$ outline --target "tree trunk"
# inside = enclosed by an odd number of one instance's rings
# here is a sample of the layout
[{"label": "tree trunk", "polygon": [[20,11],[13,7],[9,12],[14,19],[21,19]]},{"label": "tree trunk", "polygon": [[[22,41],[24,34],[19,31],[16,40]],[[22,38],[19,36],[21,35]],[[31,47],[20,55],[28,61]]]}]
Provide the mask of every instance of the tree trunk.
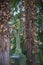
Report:
[{"label": "tree trunk", "polygon": [[34,51],[35,53],[34,49],[35,49],[34,41],[33,36],[34,38],[33,34],[35,33],[32,33],[32,29],[34,28],[34,24],[33,24],[36,20],[36,11],[35,0],[24,0],[25,4],[25,20],[26,18],[25,25],[25,43],[27,51],[27,55],[28,59],[27,61],[27,65],[36,65],[36,57]]},{"label": "tree trunk", "polygon": [[9,21],[11,16],[10,13],[11,10],[10,9],[9,0],[0,0],[0,65],[10,65],[10,45],[9,32],[9,28],[8,21]]},{"label": "tree trunk", "polygon": [[[10,40],[9,40],[9,33],[7,29],[8,29],[8,24],[7,25],[5,24],[5,25],[3,24],[3,32],[1,33],[1,36],[0,36],[0,65],[9,65],[9,61],[10,61],[10,55],[9,54],[10,54]],[[4,32],[6,27],[6,32]],[[0,29],[1,30],[1,28]],[[1,25],[0,26],[1,26]],[[4,33],[3,32],[4,32]]]},{"label": "tree trunk", "polygon": [[20,41],[19,30],[18,33],[16,35],[16,48],[19,49],[20,49]]}]

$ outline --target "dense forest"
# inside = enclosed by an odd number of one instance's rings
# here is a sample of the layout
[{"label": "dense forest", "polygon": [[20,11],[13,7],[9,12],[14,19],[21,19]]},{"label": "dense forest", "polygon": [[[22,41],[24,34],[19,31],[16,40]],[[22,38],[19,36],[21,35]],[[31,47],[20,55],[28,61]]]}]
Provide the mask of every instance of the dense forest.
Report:
[{"label": "dense forest", "polygon": [[0,65],[43,65],[43,0],[0,0]]}]

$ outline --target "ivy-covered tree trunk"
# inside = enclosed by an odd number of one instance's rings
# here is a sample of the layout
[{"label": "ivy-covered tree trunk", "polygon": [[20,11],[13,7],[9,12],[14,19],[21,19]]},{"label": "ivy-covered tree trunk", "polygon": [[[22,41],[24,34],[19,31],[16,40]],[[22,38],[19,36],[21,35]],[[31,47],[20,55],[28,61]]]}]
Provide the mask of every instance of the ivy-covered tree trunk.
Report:
[{"label": "ivy-covered tree trunk", "polygon": [[0,65],[10,65],[10,45],[9,32],[9,28],[8,21],[10,21],[11,13],[10,14],[11,9],[10,8],[10,3],[9,5],[10,1],[8,0],[0,0]]},{"label": "ivy-covered tree trunk", "polygon": [[25,43],[27,52],[27,56],[28,60],[27,61],[27,65],[38,65],[36,64],[36,60],[35,49],[36,49],[34,43],[35,45],[34,39],[34,35],[33,35],[35,30],[33,29],[35,28],[34,25],[35,27],[34,23],[36,20],[36,8],[37,8],[35,4],[35,0],[24,0],[25,4],[25,21],[26,19],[25,24]]}]

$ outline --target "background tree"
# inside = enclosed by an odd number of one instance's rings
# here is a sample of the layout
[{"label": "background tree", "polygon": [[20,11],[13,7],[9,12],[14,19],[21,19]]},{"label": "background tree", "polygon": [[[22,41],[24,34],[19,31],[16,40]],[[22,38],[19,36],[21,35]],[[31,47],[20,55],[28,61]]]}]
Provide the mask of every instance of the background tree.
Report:
[{"label": "background tree", "polygon": [[36,46],[35,45],[37,42],[37,37],[35,36],[37,36],[36,32],[35,28],[36,30],[36,21],[37,17],[36,16],[37,8],[35,4],[35,0],[24,0],[25,5],[24,3],[25,7],[25,42],[27,53],[28,60],[27,61],[27,65],[37,65],[36,62],[36,57],[35,53],[36,47],[35,49]]}]

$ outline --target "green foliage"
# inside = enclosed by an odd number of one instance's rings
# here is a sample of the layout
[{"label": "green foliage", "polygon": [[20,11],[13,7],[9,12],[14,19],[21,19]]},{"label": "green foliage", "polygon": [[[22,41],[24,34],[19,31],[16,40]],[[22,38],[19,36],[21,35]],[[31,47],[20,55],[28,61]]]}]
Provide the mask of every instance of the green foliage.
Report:
[{"label": "green foliage", "polygon": [[17,5],[20,0],[10,0],[10,2],[13,9],[16,5]]},{"label": "green foliage", "polygon": [[42,0],[39,0],[38,3],[35,4],[39,7],[40,7],[40,12],[43,12],[43,4]]},{"label": "green foliage", "polygon": [[15,50],[15,54],[21,54],[21,49],[16,48]]},{"label": "green foliage", "polygon": [[38,20],[37,18],[38,30],[38,39],[41,43],[42,41],[42,44],[39,43],[38,48],[39,50],[37,56],[38,54],[37,61],[40,65],[43,61],[43,17],[41,13],[42,8],[42,4],[40,3],[41,4],[37,5],[41,7],[41,11],[39,8],[40,11],[37,16]]},{"label": "green foliage", "polygon": [[15,52],[15,47],[16,49],[15,45],[11,51],[10,49],[10,55],[13,55]]},{"label": "green foliage", "polygon": [[39,25],[39,27],[41,23],[42,25],[42,18],[40,14],[40,12],[37,17],[37,19],[38,17],[37,22]]},{"label": "green foliage", "polygon": [[38,17],[37,21],[38,27],[38,37],[41,42],[43,42],[43,16],[41,16],[40,12],[37,17]]},{"label": "green foliage", "polygon": [[38,33],[39,37],[39,39],[42,43],[43,41],[43,31]]}]

